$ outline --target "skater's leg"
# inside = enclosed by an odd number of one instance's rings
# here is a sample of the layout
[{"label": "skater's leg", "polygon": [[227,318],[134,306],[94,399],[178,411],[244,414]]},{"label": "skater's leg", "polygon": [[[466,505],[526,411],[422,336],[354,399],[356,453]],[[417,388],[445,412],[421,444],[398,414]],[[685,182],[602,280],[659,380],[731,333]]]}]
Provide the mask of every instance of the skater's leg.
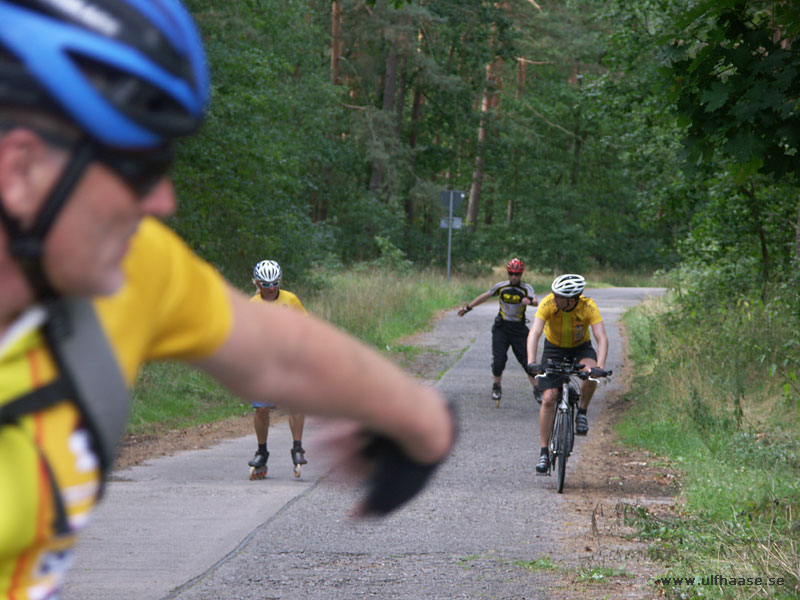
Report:
[{"label": "skater's leg", "polygon": [[266,445],[267,441],[268,433],[270,422],[270,407],[260,406],[255,408],[254,419],[254,428],[259,446]]},{"label": "skater's leg", "polygon": [[511,342],[501,326],[495,325],[492,329],[492,373],[495,379],[495,382],[499,383],[506,365],[508,350]]},{"label": "skater's leg", "polygon": [[[305,452],[302,446],[302,438],[305,416],[299,413],[291,413],[289,416],[289,424],[293,439],[293,446],[291,450],[292,460],[297,469],[297,465],[308,464],[305,456]],[[295,474],[299,476],[299,471],[295,470]]]},{"label": "skater's leg", "polygon": [[503,328],[502,324],[496,323],[492,329],[492,373],[493,377],[492,396],[498,402],[502,394],[502,386],[501,388],[502,375],[506,365],[509,345],[510,341]]},{"label": "skater's leg", "polygon": [[[523,370],[527,372],[527,350],[526,345],[529,331],[528,327],[523,324],[515,324],[513,332],[510,341],[511,347],[516,358]],[[530,381],[534,388],[538,390],[538,381],[532,376],[528,375]]]},{"label": "skater's leg", "polygon": [[289,424],[292,437],[294,442],[302,442],[302,438],[305,418],[304,414],[298,413],[290,413],[289,418]]},{"label": "skater's leg", "polygon": [[267,450],[267,440],[270,421],[270,411],[273,406],[257,405],[254,404],[254,427],[257,439],[258,446],[255,455],[248,463],[251,468],[250,479],[263,479],[267,473],[267,462],[269,454]]}]

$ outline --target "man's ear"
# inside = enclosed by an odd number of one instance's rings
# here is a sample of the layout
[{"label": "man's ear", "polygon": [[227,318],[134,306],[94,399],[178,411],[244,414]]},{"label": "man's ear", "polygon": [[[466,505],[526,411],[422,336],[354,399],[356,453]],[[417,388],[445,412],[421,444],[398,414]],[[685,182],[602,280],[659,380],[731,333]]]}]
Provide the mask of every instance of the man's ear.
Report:
[{"label": "man's ear", "polygon": [[46,190],[52,182],[48,181],[46,166],[50,159],[47,147],[43,141],[36,133],[24,128],[18,128],[0,136],[0,201],[8,214],[20,221],[23,226],[32,223]]}]

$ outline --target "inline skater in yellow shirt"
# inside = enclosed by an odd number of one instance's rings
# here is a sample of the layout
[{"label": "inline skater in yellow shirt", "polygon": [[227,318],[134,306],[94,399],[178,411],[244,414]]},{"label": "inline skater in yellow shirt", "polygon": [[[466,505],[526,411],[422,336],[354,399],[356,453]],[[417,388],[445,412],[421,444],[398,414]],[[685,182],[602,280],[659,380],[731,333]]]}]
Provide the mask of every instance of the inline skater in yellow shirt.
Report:
[{"label": "inline skater in yellow shirt", "polygon": [[[286,306],[303,313],[307,312],[298,297],[290,291],[281,289],[282,269],[276,261],[262,260],[254,267],[252,280],[259,291],[250,300],[256,302],[270,302],[277,306]],[[270,455],[267,446],[271,409],[276,407],[275,403],[253,402],[254,414],[254,426],[258,446],[254,456],[249,462],[251,480],[264,479],[268,471],[267,462]],[[302,413],[290,412],[288,419],[293,439],[291,454],[295,476],[300,477],[301,465],[307,464],[302,442],[305,417]]]}]

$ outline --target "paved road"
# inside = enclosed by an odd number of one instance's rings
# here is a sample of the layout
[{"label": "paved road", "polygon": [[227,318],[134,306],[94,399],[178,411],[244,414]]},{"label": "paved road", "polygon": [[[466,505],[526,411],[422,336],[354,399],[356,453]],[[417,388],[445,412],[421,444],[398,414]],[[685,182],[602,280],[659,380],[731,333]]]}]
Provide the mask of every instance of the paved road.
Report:
[{"label": "paved road", "polygon": [[[427,490],[399,513],[381,521],[354,522],[347,517],[360,491],[332,481],[312,455],[300,481],[292,476],[288,452],[290,442],[287,424],[278,425],[270,432],[270,478],[260,482],[247,481],[246,460],[252,455],[251,437],[227,441],[213,448],[162,458],[114,474],[105,500],[80,543],[64,596],[65,600],[165,600],[385,598],[407,599],[548,598],[548,572],[524,568],[532,561],[546,557],[559,565],[572,560],[560,550],[566,525],[559,509],[566,497],[555,493],[555,478],[536,476],[534,466],[538,453],[538,411],[527,379],[511,354],[504,380],[504,396],[499,410],[490,399],[490,328],[497,306],[487,302],[462,319],[451,310],[422,341],[433,348],[466,349],[436,385],[458,405],[462,423],[458,444]],[[610,368],[621,371],[618,318],[624,310],[661,289],[612,288],[588,291],[600,307],[610,339]],[[604,397],[618,385],[612,382],[598,391],[589,414],[603,409]],[[580,437],[568,468],[565,495],[569,495],[569,470],[581,457]],[[322,425],[310,423],[307,438],[311,441]]]}]

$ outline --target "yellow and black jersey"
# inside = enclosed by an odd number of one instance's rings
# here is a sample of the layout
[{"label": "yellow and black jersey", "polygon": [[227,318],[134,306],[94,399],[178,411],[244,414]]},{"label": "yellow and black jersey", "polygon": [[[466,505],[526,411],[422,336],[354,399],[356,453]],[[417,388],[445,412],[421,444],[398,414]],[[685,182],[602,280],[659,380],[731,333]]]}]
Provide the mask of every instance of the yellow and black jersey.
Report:
[{"label": "yellow and black jersey", "polygon": [[505,321],[518,322],[525,322],[525,315],[526,305],[522,303],[523,298],[534,298],[535,294],[531,285],[521,282],[516,285],[512,285],[509,280],[497,282],[488,292],[490,296],[498,296],[500,315]]},{"label": "yellow and black jersey", "polygon": [[537,309],[536,316],[545,322],[544,331],[546,339],[553,344],[560,347],[571,348],[591,340],[590,329],[591,325],[601,322],[602,318],[595,302],[590,298],[581,295],[575,308],[568,312],[559,310],[556,306],[554,296],[552,292],[542,300]]},{"label": "yellow and black jersey", "polygon": [[[96,502],[101,481],[100,462],[79,410],[67,397],[63,401],[5,423],[0,418],[0,600],[29,600],[57,597],[78,532],[84,527]],[[174,233],[153,218],[141,222],[124,262],[125,284],[116,294],[92,302],[129,388],[134,383],[140,366],[145,360],[202,358],[211,354],[229,337],[232,323],[232,313],[224,281],[215,269],[194,255]],[[3,405],[59,379],[59,372],[41,331],[45,315],[43,309],[34,306],[21,316],[0,338],[0,417]],[[58,532],[52,486],[60,489],[67,526],[66,532]]]}]

